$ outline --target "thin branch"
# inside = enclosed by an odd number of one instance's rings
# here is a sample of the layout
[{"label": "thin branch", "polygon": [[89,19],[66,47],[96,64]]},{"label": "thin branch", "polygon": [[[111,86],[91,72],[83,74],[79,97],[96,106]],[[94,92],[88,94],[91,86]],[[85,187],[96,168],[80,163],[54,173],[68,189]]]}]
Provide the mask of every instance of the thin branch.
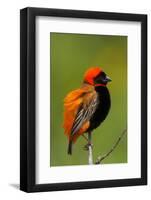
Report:
[{"label": "thin branch", "polygon": [[89,165],[92,165],[93,163],[93,157],[92,150],[92,146],[91,139],[92,141],[91,135],[92,137],[91,132],[88,132],[88,161]]},{"label": "thin branch", "polygon": [[102,156],[101,155],[97,157],[97,159],[95,163],[95,164],[99,164],[113,152],[118,145],[121,140],[127,131],[127,129],[124,129],[122,133],[119,137],[117,141],[116,142],[108,152]]},{"label": "thin branch", "polygon": [[82,135],[84,139],[88,142],[88,139],[84,134]]}]

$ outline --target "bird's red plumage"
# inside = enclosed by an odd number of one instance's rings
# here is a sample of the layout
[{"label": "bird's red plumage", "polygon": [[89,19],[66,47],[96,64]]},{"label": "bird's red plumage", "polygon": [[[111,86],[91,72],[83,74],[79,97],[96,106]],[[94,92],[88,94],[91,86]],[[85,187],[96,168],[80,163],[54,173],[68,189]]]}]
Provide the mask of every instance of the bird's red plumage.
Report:
[{"label": "bird's red plumage", "polygon": [[93,86],[86,84],[82,84],[84,85],[80,88],[71,92],[65,97],[64,102],[64,125],[63,125],[65,132],[69,139],[73,140],[75,142],[78,137],[79,136],[87,131],[87,130],[89,126],[89,121],[85,121],[81,126],[80,128],[72,137],[71,134],[72,127],[76,118],[78,112],[82,105],[83,108],[88,106],[92,100],[92,99],[96,97],[97,94],[96,93]]},{"label": "bird's red plumage", "polygon": [[90,68],[85,72],[84,77],[84,81],[88,83],[89,84],[94,85],[94,79],[98,74],[102,72],[102,69],[99,67],[92,67]]}]

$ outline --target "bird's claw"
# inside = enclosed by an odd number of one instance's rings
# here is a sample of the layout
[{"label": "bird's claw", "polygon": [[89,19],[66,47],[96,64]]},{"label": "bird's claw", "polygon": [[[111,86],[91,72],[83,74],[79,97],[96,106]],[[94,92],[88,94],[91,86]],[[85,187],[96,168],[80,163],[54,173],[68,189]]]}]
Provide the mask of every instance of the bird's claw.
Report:
[{"label": "bird's claw", "polygon": [[87,151],[89,150],[89,146],[91,146],[91,148],[93,148],[93,144],[91,143],[86,143],[88,144],[84,145],[83,149]]}]

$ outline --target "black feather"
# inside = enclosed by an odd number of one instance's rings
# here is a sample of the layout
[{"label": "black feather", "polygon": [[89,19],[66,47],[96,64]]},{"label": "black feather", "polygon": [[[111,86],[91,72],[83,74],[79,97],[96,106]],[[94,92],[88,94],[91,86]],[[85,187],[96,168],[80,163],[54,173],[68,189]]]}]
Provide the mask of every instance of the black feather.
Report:
[{"label": "black feather", "polygon": [[107,87],[102,86],[98,86],[96,87],[95,88],[95,89],[98,95],[99,101],[99,103],[96,110],[94,114],[90,120],[90,125],[87,131],[92,131],[92,130],[97,128],[105,119],[107,116],[110,109],[111,103],[109,91]]},{"label": "black feather", "polygon": [[69,155],[72,155],[72,141],[69,141],[68,147],[68,151],[67,151]]}]

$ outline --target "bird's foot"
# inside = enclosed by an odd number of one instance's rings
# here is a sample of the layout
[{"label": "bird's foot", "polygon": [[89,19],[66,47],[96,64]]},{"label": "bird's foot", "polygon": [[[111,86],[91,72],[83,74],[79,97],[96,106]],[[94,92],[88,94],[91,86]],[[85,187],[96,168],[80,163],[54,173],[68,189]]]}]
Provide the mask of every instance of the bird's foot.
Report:
[{"label": "bird's foot", "polygon": [[93,144],[91,143],[86,143],[88,144],[84,145],[83,149],[87,151],[88,151],[90,146],[92,147],[90,148],[93,148]]}]

